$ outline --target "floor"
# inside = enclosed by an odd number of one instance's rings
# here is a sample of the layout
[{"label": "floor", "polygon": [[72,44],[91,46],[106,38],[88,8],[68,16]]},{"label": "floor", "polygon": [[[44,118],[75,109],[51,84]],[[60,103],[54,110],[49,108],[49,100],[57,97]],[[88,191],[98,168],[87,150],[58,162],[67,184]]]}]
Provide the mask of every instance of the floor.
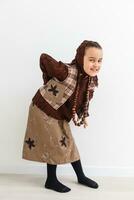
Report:
[{"label": "floor", "polygon": [[77,183],[76,177],[73,176],[71,177],[60,176],[59,179],[62,183],[71,188],[71,191],[67,193],[60,193],[44,188],[45,178],[40,175],[7,174],[0,174],[0,200],[22,200],[20,199],[27,200],[61,200],[65,199],[64,200],[68,199],[73,200],[134,200],[134,177],[132,178],[128,177],[88,177],[94,180],[99,183],[99,188],[97,189],[93,189],[82,185]]}]

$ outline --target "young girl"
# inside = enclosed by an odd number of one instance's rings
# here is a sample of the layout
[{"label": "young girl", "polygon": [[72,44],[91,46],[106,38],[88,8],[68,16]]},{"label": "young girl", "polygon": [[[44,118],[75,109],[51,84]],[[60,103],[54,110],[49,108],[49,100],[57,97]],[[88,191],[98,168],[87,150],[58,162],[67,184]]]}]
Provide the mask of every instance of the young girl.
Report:
[{"label": "young girl", "polygon": [[84,40],[77,49],[75,57],[71,63],[64,63],[61,61],[57,61],[48,54],[42,53],[40,57],[40,67],[44,75],[42,75],[44,83],[38,90],[33,98],[29,108],[29,113],[23,148],[23,153],[22,157],[25,159],[40,162],[47,163],[47,178],[44,187],[59,192],[69,192],[71,189],[61,183],[58,179],[56,173],[56,169],[58,164],[72,163],[71,164],[77,176],[78,183],[85,185],[92,188],[98,188],[98,184],[94,181],[85,176],[81,163],[80,155],[74,140],[69,124],[71,118],[76,126],[80,126],[83,125],[85,129],[88,125],[86,119],[89,115],[88,110],[89,102],[93,96],[94,89],[98,86],[98,80],[97,75],[100,69],[102,60],[102,47],[97,42]]}]

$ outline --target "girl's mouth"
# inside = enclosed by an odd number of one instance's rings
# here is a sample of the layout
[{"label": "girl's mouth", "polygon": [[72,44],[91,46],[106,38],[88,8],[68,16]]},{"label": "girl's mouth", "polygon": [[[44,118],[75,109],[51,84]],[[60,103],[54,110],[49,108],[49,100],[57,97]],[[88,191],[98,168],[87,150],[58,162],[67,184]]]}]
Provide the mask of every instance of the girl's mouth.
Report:
[{"label": "girl's mouth", "polygon": [[90,68],[91,71],[95,72],[94,68]]},{"label": "girl's mouth", "polygon": [[98,71],[98,69],[90,68],[90,70],[94,72]]}]

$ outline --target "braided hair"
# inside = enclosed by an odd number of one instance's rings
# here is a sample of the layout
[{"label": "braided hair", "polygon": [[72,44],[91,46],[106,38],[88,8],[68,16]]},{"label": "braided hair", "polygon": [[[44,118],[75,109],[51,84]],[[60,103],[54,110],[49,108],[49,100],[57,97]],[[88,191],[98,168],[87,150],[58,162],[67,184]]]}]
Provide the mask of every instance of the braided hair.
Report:
[{"label": "braided hair", "polygon": [[75,57],[70,64],[72,65],[75,64],[78,69],[78,75],[76,89],[75,97],[73,102],[72,113],[72,117],[73,121],[76,126],[82,126],[80,125],[85,124],[85,119],[88,115],[89,97],[91,91],[93,91],[95,86],[98,87],[98,80],[97,76],[92,77],[88,75],[88,82],[87,87],[85,100],[83,110],[83,112],[80,118],[76,120],[75,118],[76,112],[77,100],[79,92],[80,86],[80,81],[83,77],[87,76],[83,68],[83,60],[85,52],[86,49],[90,47],[95,47],[101,49],[103,48],[97,43],[98,42],[92,41],[84,40],[77,49],[76,51],[76,55]]}]

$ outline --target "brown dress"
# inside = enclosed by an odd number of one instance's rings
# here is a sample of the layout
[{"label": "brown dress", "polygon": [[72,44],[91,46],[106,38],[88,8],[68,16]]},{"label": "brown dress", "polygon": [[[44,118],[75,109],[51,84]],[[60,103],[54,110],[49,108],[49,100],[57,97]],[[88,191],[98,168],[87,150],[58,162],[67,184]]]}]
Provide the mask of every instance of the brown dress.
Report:
[{"label": "brown dress", "polygon": [[[22,157],[24,159],[40,162],[45,162],[51,164],[60,164],[73,162],[80,159],[80,155],[74,140],[70,127],[69,122],[71,119],[71,112],[75,91],[65,103],[57,110],[51,107],[42,97],[38,90],[30,103],[29,110],[26,130],[24,138]],[[48,55],[43,53],[40,58],[40,65],[44,72],[50,77],[54,76],[58,78],[62,81],[66,78],[67,72],[65,66],[62,62],[58,62]],[[77,113],[79,117],[82,111],[82,105],[84,100],[84,96],[86,89],[88,79],[84,77],[81,81],[81,88],[78,100]],[[94,93],[90,93],[89,99],[91,99]],[[45,78],[43,73],[44,84],[45,82]]]},{"label": "brown dress", "polygon": [[29,113],[27,126],[24,143],[23,152],[23,158],[26,159],[34,161],[42,162],[46,162],[50,164],[59,164],[72,162],[77,160],[80,159],[80,156],[74,141],[74,139],[71,132],[69,124],[66,120],[58,120],[47,115],[36,106],[31,103],[29,109]]}]

